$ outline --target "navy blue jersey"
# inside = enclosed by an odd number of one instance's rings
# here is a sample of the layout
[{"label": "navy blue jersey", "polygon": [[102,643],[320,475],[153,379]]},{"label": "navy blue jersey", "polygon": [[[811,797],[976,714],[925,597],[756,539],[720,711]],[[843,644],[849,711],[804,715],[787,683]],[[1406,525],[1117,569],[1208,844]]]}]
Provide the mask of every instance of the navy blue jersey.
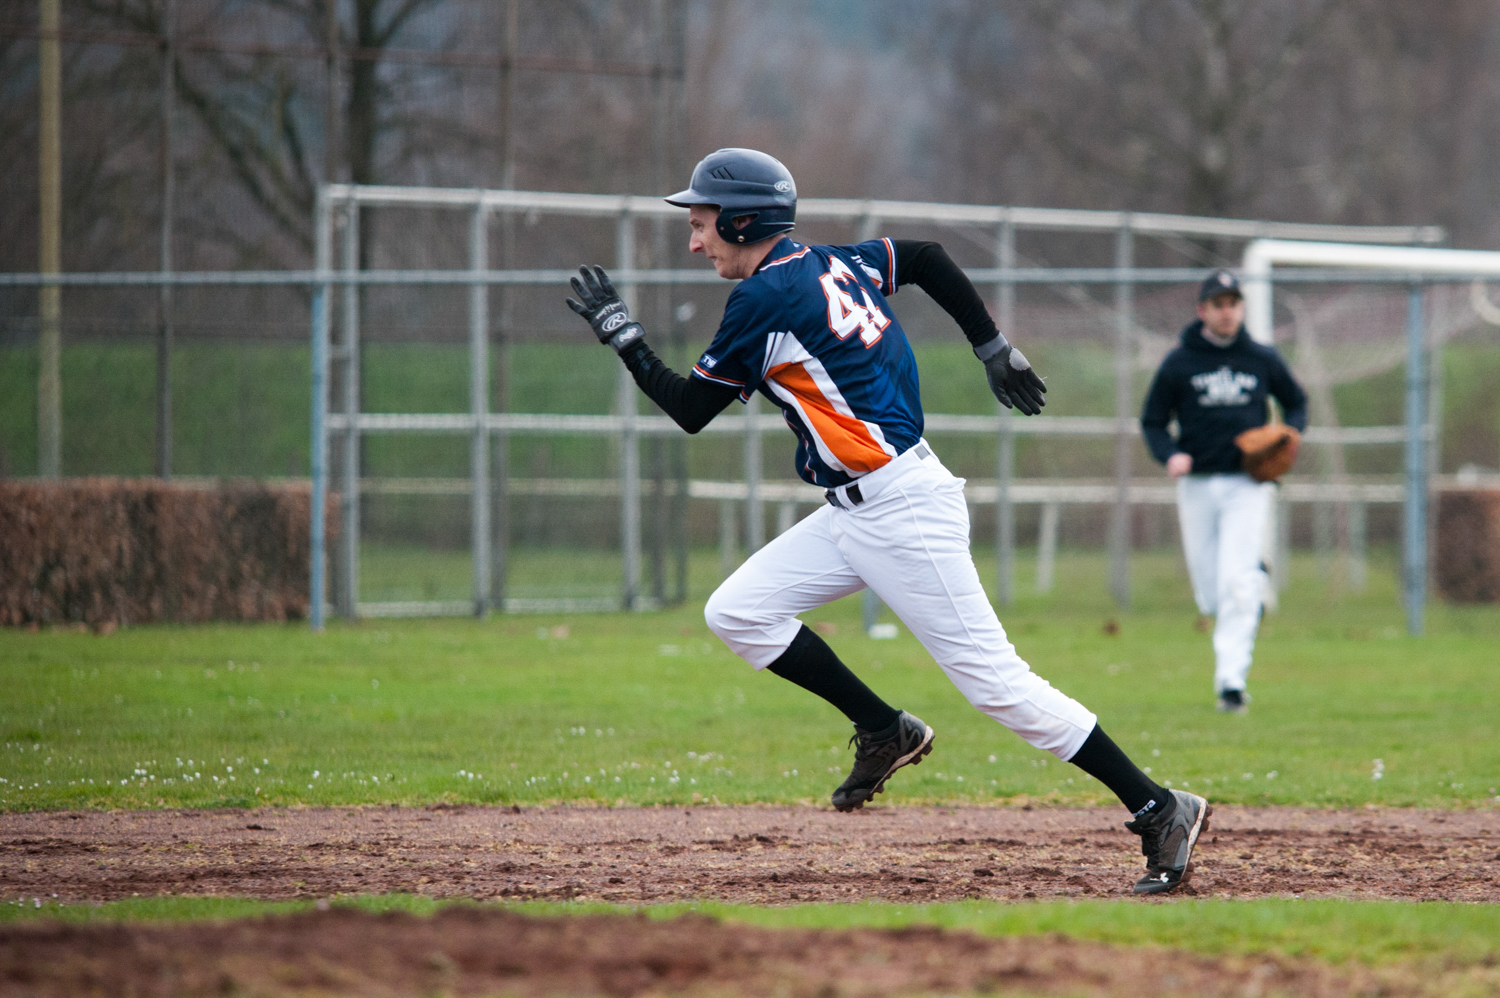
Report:
[{"label": "navy blue jersey", "polygon": [[[1192,474],[1234,473],[1241,470],[1242,456],[1233,439],[1242,431],[1267,423],[1267,396],[1275,397],[1282,405],[1286,423],[1300,431],[1306,428],[1307,398],[1274,347],[1256,343],[1242,326],[1234,340],[1226,348],[1211,343],[1202,335],[1202,320],[1195,320],[1182,331],[1180,345],[1167,355],[1154,378],[1142,409],[1143,436],[1155,459],[1165,464],[1176,451],[1192,456]],[[1179,438],[1173,441],[1167,426],[1174,417],[1179,425]]]},{"label": "navy blue jersey", "polygon": [[918,442],[924,429],[917,370],[910,346],[885,297],[898,290],[895,249],[887,238],[849,246],[803,246],[783,236],[754,275],[740,283],[730,295],[719,331],[692,371],[694,377],[738,388],[743,402],[756,390],[779,406],[798,439],[797,472],[806,481],[826,488],[847,484],[887,463]]}]

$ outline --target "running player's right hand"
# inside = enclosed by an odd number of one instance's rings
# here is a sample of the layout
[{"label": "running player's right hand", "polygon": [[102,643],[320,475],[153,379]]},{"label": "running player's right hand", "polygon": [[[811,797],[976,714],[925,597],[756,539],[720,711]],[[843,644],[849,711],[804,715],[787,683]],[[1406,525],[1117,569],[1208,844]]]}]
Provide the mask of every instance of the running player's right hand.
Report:
[{"label": "running player's right hand", "polygon": [[570,308],[589,322],[597,338],[614,349],[617,354],[644,335],[643,326],[630,320],[627,307],[616,291],[603,268],[595,265],[592,272],[587,267],[579,266],[582,283],[576,277],[571,279],[571,285],[581,302],[568,297],[567,302]]},{"label": "running player's right hand", "polygon": [[993,394],[1006,408],[1015,408],[1025,415],[1037,415],[1045,404],[1046,386],[1021,352],[1002,338],[975,348],[975,353],[984,363],[988,382]]}]

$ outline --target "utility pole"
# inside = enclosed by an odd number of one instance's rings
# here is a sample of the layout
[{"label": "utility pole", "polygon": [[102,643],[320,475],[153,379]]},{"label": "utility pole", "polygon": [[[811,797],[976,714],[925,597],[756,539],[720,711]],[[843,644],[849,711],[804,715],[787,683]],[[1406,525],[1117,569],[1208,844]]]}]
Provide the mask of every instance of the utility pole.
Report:
[{"label": "utility pole", "polygon": [[[161,44],[160,101],[161,105],[160,138],[162,201],[160,225],[160,271],[164,276],[173,270],[172,244],[175,192],[173,113],[175,106],[174,0],[162,0],[160,32]],[[170,479],[172,468],[173,409],[172,405],[171,356],[174,344],[173,291],[171,285],[164,283],[159,288],[159,319],[157,349],[156,471],[159,478]]]},{"label": "utility pole", "polygon": [[[651,7],[653,68],[652,83],[652,130],[649,186],[653,194],[662,195],[668,191],[667,170],[672,79],[666,73],[671,30],[668,21],[673,6],[669,0],[653,0]],[[672,528],[671,507],[666,494],[666,439],[654,435],[648,442],[653,490],[651,561],[652,594],[657,606],[665,605],[667,599],[666,558],[667,537]],[[652,328],[665,331],[671,328],[671,286],[658,285],[652,295]],[[668,248],[665,218],[658,216],[651,221],[650,265],[656,268],[667,267]],[[679,522],[676,529],[685,530],[685,525]]]},{"label": "utility pole", "polygon": [[325,154],[324,183],[338,183],[340,161],[338,140],[339,130],[338,99],[339,41],[338,0],[323,0],[326,14],[325,29]]},{"label": "utility pole", "polygon": [[[514,77],[518,48],[519,20],[519,0],[506,0],[503,8],[501,29],[502,33],[497,97],[498,169],[499,187],[514,190],[516,175]],[[508,566],[509,536],[509,434],[500,430],[492,435],[491,472],[492,566],[490,604],[494,612],[504,613]],[[514,296],[510,288],[502,286],[493,291],[499,298],[493,348],[492,412],[509,412],[509,347],[512,333]],[[515,213],[507,211],[499,213],[500,241],[499,267],[514,267]]]},{"label": "utility pole", "polygon": [[[61,200],[60,156],[61,137],[60,0],[40,0],[40,28],[39,245],[39,272],[45,275],[60,273],[60,222]],[[61,321],[60,285],[44,285],[39,292],[40,320],[38,394],[38,475],[46,479],[61,476],[61,379],[60,375]]]},{"label": "utility pole", "polygon": [[1115,403],[1116,431],[1114,445],[1116,492],[1111,512],[1109,537],[1111,572],[1111,591],[1117,608],[1125,610],[1130,608],[1131,505],[1129,496],[1134,438],[1127,428],[1132,415],[1134,356],[1133,284],[1123,277],[1123,272],[1134,267],[1134,233],[1128,222],[1116,232],[1115,267],[1122,275],[1115,287],[1116,324],[1115,333]]}]

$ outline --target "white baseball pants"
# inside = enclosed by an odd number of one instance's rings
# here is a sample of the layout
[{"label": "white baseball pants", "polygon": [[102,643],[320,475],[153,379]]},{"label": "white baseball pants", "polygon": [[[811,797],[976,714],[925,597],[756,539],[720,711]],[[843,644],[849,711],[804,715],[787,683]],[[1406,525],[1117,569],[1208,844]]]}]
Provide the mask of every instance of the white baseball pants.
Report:
[{"label": "white baseball pants", "polygon": [[[706,622],[716,635],[757,669],[764,669],[782,655],[802,626],[796,615],[869,586],[906,624],[970,703],[1035,746],[1068,761],[1096,726],[1096,716],[1031,671],[1008,639],[982,587],[969,550],[969,516],[963,493],[964,481],[953,476],[922,442],[881,468],[834,492],[840,505],[822,507],[757,551],[716,590],[705,607]],[[848,494],[856,485],[861,502]]]},{"label": "white baseball pants", "polygon": [[1269,515],[1272,486],[1239,473],[1180,477],[1177,486],[1178,511],[1185,556],[1199,613],[1216,618],[1212,641],[1215,657],[1214,691],[1244,690],[1250,669],[1266,581],[1261,566],[1262,546]]}]

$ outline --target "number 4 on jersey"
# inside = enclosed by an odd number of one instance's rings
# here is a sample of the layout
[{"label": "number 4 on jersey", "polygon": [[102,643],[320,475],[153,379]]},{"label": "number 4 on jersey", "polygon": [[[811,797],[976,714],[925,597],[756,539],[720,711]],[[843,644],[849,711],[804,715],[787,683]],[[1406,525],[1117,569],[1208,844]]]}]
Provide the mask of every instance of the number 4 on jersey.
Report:
[{"label": "number 4 on jersey", "polygon": [[[866,346],[871,346],[880,339],[882,331],[890,324],[890,320],[871,299],[867,291],[860,286],[855,276],[842,261],[835,257],[831,261],[830,271],[819,278],[828,302],[828,323],[831,330],[842,340],[857,332]],[[860,293],[863,303],[857,300],[839,283],[845,282]]]}]

